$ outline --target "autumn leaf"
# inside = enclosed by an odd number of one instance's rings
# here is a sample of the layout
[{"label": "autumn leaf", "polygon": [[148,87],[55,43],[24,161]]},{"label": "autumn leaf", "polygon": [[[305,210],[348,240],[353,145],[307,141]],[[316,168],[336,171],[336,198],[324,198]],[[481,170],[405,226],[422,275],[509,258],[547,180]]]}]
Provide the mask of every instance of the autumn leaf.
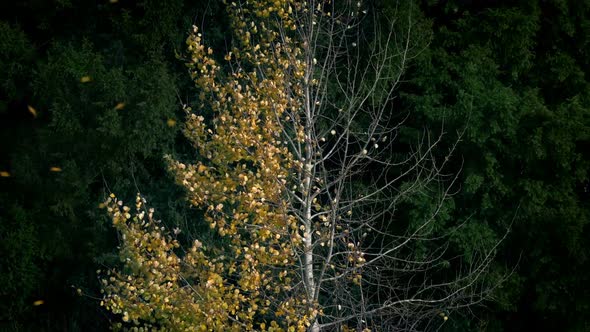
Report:
[{"label": "autumn leaf", "polygon": [[83,83],[87,83],[92,81],[92,78],[89,76],[84,76],[80,78],[80,82]]},{"label": "autumn leaf", "polygon": [[30,114],[32,114],[35,119],[37,117],[37,113],[36,109],[29,105],[28,106],[28,110]]}]

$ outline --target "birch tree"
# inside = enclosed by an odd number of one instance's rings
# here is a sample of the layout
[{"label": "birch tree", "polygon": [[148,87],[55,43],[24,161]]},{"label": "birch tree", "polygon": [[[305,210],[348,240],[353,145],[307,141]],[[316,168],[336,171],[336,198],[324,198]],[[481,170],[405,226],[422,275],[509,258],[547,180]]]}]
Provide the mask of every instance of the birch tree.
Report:
[{"label": "birch tree", "polygon": [[[166,157],[178,184],[186,188],[188,202],[200,211],[222,245],[205,245],[199,240],[181,247],[172,232],[163,228],[139,194],[134,213],[112,194],[105,204],[121,237],[120,253],[125,267],[108,271],[103,281],[103,305],[124,320],[115,326],[136,329],[184,331],[277,331],[414,330],[440,326],[455,309],[478,302],[488,289],[480,280],[494,252],[486,252],[455,269],[452,276],[441,276],[447,233],[432,233],[455,177],[442,173],[449,158],[435,160],[433,153],[443,133],[430,134],[428,130],[407,154],[393,153],[403,118],[392,105],[398,83],[414,51],[411,38],[412,16],[394,17],[385,26],[378,24],[372,9],[360,2],[300,0],[261,0],[228,3],[233,36],[232,45],[220,58],[204,43],[205,36],[195,26],[187,40],[187,65],[198,90],[198,104],[184,107],[187,115],[184,132],[197,151],[194,161],[187,162]],[[437,200],[432,209],[402,230],[395,223],[398,204],[412,195],[428,193]],[[441,243],[433,250],[417,250],[424,243]]]}]

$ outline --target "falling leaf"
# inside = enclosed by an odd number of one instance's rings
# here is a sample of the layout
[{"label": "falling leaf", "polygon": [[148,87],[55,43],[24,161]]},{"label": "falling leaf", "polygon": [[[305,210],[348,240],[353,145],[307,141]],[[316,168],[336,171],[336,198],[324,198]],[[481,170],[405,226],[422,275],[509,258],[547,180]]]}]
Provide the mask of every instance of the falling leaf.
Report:
[{"label": "falling leaf", "polygon": [[43,304],[44,304],[44,300],[37,300],[33,302],[34,307],[35,306],[39,306]]},{"label": "falling leaf", "polygon": [[116,103],[115,110],[120,110],[124,109],[124,108],[126,104],[122,102],[121,102],[117,104]]},{"label": "falling leaf", "polygon": [[167,120],[167,125],[170,127],[174,127],[176,123],[176,120],[170,118],[170,119]]},{"label": "falling leaf", "polygon": [[52,172],[60,172],[63,170],[59,167],[57,167],[53,166],[52,168],[51,166],[49,170]]},{"label": "falling leaf", "polygon": [[83,83],[87,83],[91,81],[92,80],[90,76],[83,76],[82,78],[81,76],[80,82]]},{"label": "falling leaf", "polygon": [[36,109],[29,105],[28,104],[28,109],[29,113],[31,113],[35,119],[37,117],[37,113]]},{"label": "falling leaf", "polygon": [[0,171],[0,177],[9,177],[12,175],[9,172],[5,171]]}]

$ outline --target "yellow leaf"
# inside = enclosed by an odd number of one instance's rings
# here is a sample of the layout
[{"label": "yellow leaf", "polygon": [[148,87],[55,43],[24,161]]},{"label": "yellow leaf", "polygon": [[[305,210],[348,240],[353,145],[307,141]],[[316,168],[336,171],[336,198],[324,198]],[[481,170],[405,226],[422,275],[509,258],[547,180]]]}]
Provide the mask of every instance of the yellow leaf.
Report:
[{"label": "yellow leaf", "polygon": [[80,82],[83,83],[87,83],[91,81],[92,80],[90,76],[83,76],[82,78],[81,76]]},{"label": "yellow leaf", "polygon": [[198,169],[197,169],[199,173],[202,173],[207,170],[207,167],[201,164],[199,166],[198,164]]},{"label": "yellow leaf", "polygon": [[39,306],[43,304],[44,304],[44,300],[36,300],[38,301],[34,301],[33,304],[35,306]]},{"label": "yellow leaf", "polygon": [[49,170],[52,172],[60,172],[63,170],[59,167],[57,167],[53,166],[52,168],[51,166]]},{"label": "yellow leaf", "polygon": [[167,121],[167,125],[170,127],[174,127],[176,123],[176,120],[172,119],[168,119]]},{"label": "yellow leaf", "polygon": [[0,177],[9,177],[12,175],[9,172],[5,171],[0,171]]},{"label": "yellow leaf", "polygon": [[36,109],[29,105],[28,104],[28,109],[29,113],[31,113],[35,119],[37,117],[37,113]]},{"label": "yellow leaf", "polygon": [[115,110],[121,110],[125,107],[125,103],[121,102],[117,104],[116,103]]}]

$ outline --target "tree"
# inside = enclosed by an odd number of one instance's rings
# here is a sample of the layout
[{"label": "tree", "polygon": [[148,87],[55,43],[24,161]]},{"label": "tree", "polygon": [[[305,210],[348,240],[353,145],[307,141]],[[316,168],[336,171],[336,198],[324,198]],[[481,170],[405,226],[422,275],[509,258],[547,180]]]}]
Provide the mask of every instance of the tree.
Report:
[{"label": "tree", "polygon": [[[468,223],[454,242],[458,252],[493,241],[502,234],[505,225],[512,223],[511,233],[498,252],[494,270],[514,268],[515,272],[493,296],[498,301],[477,315],[487,321],[486,331],[548,330],[585,331],[590,325],[590,319],[585,313],[590,307],[588,287],[590,269],[588,236],[590,217],[588,186],[590,173],[589,114],[590,106],[588,36],[583,32],[589,24],[590,3],[574,1],[498,1],[491,3],[452,1],[424,5],[424,10],[434,22],[434,38],[428,49],[419,56],[405,76],[406,82],[400,92],[402,105],[413,110],[414,126],[435,126],[443,121],[449,130],[467,128],[457,153],[465,158],[465,163],[451,166],[453,172],[461,167],[461,192],[454,196],[455,208],[450,212],[455,223]],[[473,325],[459,330],[475,330]],[[469,316],[470,325],[477,321]]]},{"label": "tree", "polygon": [[[196,239],[185,251],[175,236],[179,230],[167,232],[138,194],[135,214],[112,194],[105,205],[121,237],[122,268],[106,272],[103,305],[124,320],[116,326],[168,330],[228,330],[309,331],[353,329],[413,330],[441,324],[448,319],[448,312],[478,302],[489,289],[481,277],[493,256],[493,250],[471,256],[469,260],[447,257],[446,242],[459,228],[444,230],[438,224],[451,202],[448,197],[455,177],[442,172],[455,147],[448,145],[445,158],[435,159],[433,152],[443,137],[426,131],[410,149],[394,140],[402,128],[403,114],[392,112],[394,93],[408,60],[420,51],[410,38],[413,27],[411,9],[398,6],[404,20],[389,22],[384,28],[370,18],[375,8],[354,2],[276,0],[232,3],[228,6],[234,37],[231,50],[220,60],[203,43],[203,36],[195,26],[187,41],[189,71],[199,91],[198,112],[186,105],[187,119],[184,132],[199,154],[191,164],[168,156],[169,166],[178,183],[186,189],[189,204],[203,211],[205,219],[218,236],[217,244],[207,245]],[[418,218],[402,226],[395,210],[414,194],[420,195],[425,207]],[[458,267],[450,272],[449,263]]]}]

